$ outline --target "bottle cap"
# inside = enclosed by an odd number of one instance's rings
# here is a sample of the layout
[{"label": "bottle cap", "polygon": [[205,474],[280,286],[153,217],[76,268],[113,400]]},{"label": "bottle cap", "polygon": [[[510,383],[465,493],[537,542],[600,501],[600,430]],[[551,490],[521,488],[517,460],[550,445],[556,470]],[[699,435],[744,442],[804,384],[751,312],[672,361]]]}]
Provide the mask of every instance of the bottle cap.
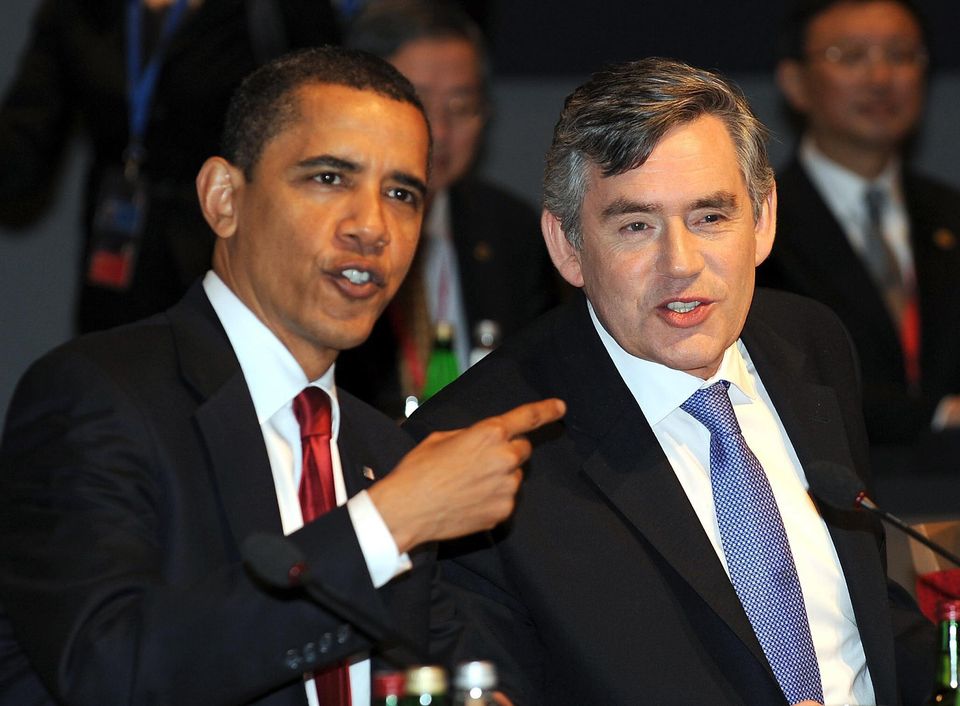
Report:
[{"label": "bottle cap", "polygon": [[960,620],[960,600],[941,600],[937,606],[937,615],[939,621],[951,620],[955,621]]},{"label": "bottle cap", "polygon": [[484,319],[477,322],[474,329],[474,338],[477,345],[486,348],[492,348],[498,345],[500,337],[500,326],[496,321],[489,319]]},{"label": "bottle cap", "polygon": [[406,673],[405,693],[409,695],[428,694],[441,695],[446,693],[447,683],[445,672],[440,666],[415,666],[409,668]]},{"label": "bottle cap", "polygon": [[495,665],[488,661],[472,661],[458,665],[456,671],[454,679],[454,685],[456,689],[467,690],[476,687],[486,690],[495,688],[497,684],[497,675]]},{"label": "bottle cap", "polygon": [[453,335],[453,326],[451,322],[445,320],[441,320],[436,323],[435,334],[437,342],[444,343],[448,343],[452,341]]},{"label": "bottle cap", "polygon": [[402,671],[391,672],[375,672],[373,680],[373,696],[376,698],[385,698],[392,695],[399,695],[403,693],[405,681],[405,677]]}]

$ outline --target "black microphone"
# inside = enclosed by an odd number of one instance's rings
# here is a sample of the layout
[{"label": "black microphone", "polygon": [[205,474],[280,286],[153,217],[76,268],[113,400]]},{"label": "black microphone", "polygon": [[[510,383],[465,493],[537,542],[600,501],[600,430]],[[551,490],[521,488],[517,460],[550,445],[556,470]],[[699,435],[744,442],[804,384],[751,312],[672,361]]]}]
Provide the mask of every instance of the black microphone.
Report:
[{"label": "black microphone", "polygon": [[847,467],[833,462],[817,461],[804,468],[810,488],[809,492],[817,501],[836,509],[847,511],[861,508],[875,514],[888,523],[896,527],[947,560],[960,568],[960,558],[942,546],[934,542],[895,516],[879,508],[868,495],[859,478]]},{"label": "black microphone", "polygon": [[293,542],[282,536],[264,533],[253,533],[242,542],[241,551],[245,563],[255,576],[270,587],[282,589],[302,589],[314,600],[345,621],[350,623],[376,643],[409,644],[380,620],[358,606],[337,595],[314,577],[300,548]]}]

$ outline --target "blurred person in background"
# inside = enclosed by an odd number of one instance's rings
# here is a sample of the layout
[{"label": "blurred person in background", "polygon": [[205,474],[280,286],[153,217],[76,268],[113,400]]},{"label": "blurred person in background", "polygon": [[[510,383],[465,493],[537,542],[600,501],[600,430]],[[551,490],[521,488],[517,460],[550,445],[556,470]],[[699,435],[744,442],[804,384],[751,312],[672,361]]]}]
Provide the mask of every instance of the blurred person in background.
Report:
[{"label": "blurred person in background", "polygon": [[67,145],[77,129],[92,147],[82,217],[84,240],[76,320],[80,332],[106,328],[161,311],[176,302],[194,279],[208,268],[214,240],[198,209],[194,179],[205,158],[219,149],[218,140],[228,99],[240,80],[259,64],[290,49],[338,42],[337,17],[327,0],[44,0],[37,9],[30,39],[0,106],[0,221],[9,226],[25,225],[44,211]]},{"label": "blurred person in background", "polygon": [[960,192],[912,171],[907,163],[909,141],[922,116],[929,57],[923,24],[914,4],[905,0],[803,0],[793,7],[784,26],[776,79],[788,103],[802,121],[803,133],[793,160],[777,177],[780,199],[776,246],[769,260],[758,270],[758,283],[797,292],[821,300],[839,314],[858,348],[864,383],[864,407],[877,473],[937,466],[960,451],[960,311],[954,303],[960,295]]},{"label": "blurred person in background", "polygon": [[338,378],[344,387],[392,416],[402,417],[407,397],[422,398],[437,325],[442,322],[452,325],[452,344],[460,373],[468,366],[480,323],[493,329],[498,340],[511,334],[559,301],[561,288],[541,239],[536,210],[513,195],[471,174],[490,113],[488,64],[483,36],[475,22],[458,5],[427,0],[383,0],[368,3],[346,32],[345,44],[384,57],[412,81],[427,110],[434,141],[428,208],[421,245],[407,281],[365,345],[344,354],[338,362]]}]

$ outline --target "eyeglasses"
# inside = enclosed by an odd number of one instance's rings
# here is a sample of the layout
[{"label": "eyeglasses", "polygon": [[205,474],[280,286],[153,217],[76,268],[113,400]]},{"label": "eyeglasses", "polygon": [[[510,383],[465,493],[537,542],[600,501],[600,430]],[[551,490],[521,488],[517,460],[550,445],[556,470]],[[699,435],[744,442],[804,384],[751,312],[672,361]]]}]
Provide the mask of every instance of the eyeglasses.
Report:
[{"label": "eyeglasses", "polygon": [[471,92],[448,94],[434,93],[420,90],[419,95],[428,115],[434,120],[442,118],[453,124],[459,124],[466,123],[484,115],[487,109],[487,102],[480,92]]},{"label": "eyeglasses", "polygon": [[830,64],[849,71],[864,71],[873,63],[883,61],[894,69],[920,69],[926,66],[929,58],[925,47],[912,44],[838,44],[808,54],[809,58],[823,60]]}]

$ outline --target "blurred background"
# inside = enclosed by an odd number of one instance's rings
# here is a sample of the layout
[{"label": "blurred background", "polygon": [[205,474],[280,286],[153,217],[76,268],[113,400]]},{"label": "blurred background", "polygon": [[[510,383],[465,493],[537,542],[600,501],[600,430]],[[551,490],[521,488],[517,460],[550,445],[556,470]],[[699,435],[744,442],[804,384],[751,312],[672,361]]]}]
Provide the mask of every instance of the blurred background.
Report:
[{"label": "blurred background", "polygon": [[[479,171],[482,175],[513,190],[533,204],[539,203],[542,162],[563,98],[590,73],[606,63],[654,55],[673,56],[697,65],[722,71],[740,84],[760,117],[772,130],[771,152],[775,166],[781,164],[790,153],[794,135],[773,81],[776,32],[785,4],[774,0],[745,0],[708,4],[698,0],[607,0],[587,4],[562,0],[464,0],[463,5],[487,33],[492,59],[493,114]],[[51,208],[39,222],[18,230],[0,228],[0,414],[4,414],[16,381],[31,360],[73,335],[73,310],[81,240],[79,216],[83,167],[86,161],[83,146],[78,141],[62,164],[50,166],[60,172]],[[960,188],[960,145],[956,127],[960,117],[960,44],[954,40],[960,25],[960,7],[955,0],[917,0],[930,26],[932,62],[928,103],[923,125],[914,144],[913,163],[918,169]],[[0,6],[0,91],[7,88],[26,40],[38,0],[5,0]]]}]

